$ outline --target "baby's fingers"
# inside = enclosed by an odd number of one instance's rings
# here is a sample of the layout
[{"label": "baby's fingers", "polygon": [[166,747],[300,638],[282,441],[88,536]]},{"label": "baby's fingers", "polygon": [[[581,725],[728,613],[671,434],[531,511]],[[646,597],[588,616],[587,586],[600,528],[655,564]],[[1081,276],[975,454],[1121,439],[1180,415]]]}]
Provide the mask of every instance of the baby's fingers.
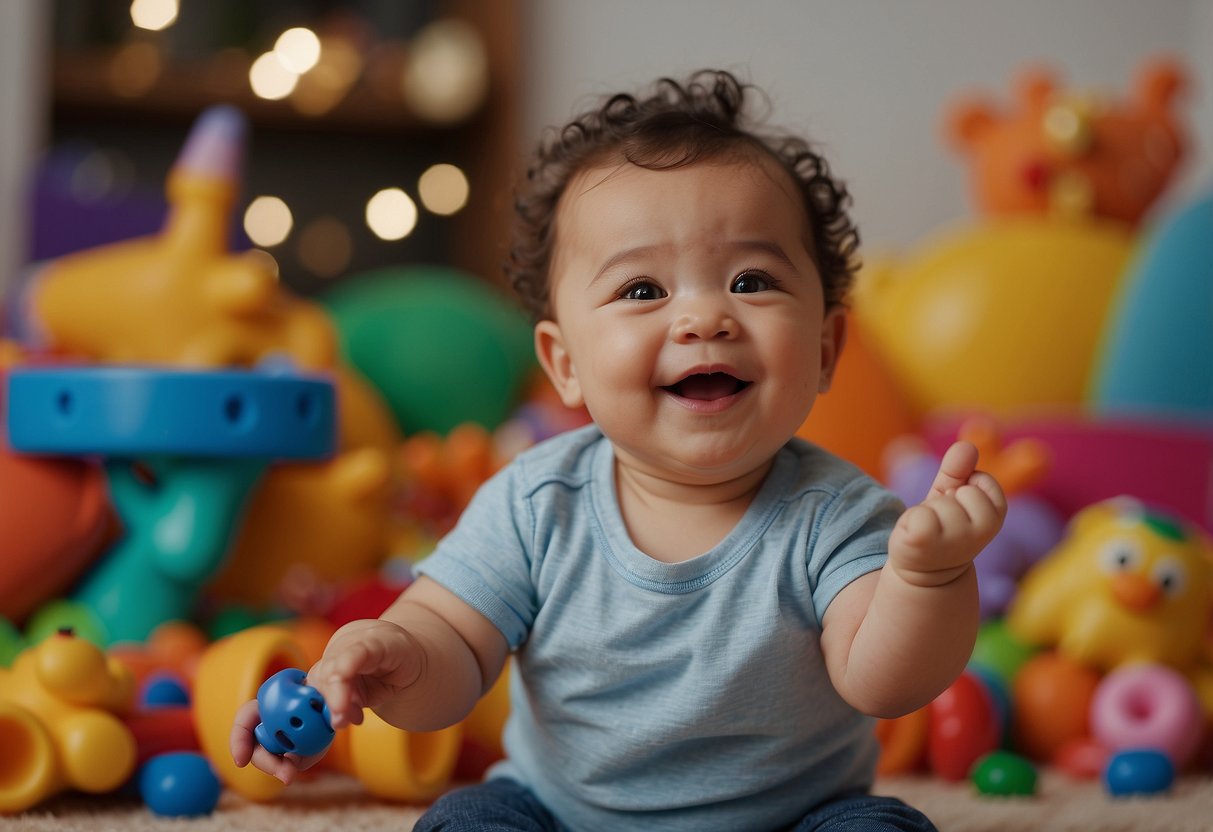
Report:
[{"label": "baby's fingers", "polygon": [[229,745],[230,752],[237,767],[244,767],[250,762],[257,744],[254,733],[256,725],[260,723],[258,704],[256,700],[250,700],[240,707],[236,714],[230,734]]}]

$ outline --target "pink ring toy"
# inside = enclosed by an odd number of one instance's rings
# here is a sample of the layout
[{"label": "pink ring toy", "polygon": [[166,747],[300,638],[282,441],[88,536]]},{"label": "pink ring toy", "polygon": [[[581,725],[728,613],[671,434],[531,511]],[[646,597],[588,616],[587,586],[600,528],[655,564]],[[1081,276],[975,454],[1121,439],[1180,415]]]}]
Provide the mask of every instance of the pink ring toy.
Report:
[{"label": "pink ring toy", "polygon": [[1097,740],[1113,751],[1128,749],[1155,749],[1167,755],[1178,770],[1191,758],[1197,747],[1203,730],[1204,718],[1199,700],[1190,683],[1178,672],[1159,664],[1139,664],[1120,668],[1109,673],[1099,684],[1092,700],[1090,718],[1092,732]]}]

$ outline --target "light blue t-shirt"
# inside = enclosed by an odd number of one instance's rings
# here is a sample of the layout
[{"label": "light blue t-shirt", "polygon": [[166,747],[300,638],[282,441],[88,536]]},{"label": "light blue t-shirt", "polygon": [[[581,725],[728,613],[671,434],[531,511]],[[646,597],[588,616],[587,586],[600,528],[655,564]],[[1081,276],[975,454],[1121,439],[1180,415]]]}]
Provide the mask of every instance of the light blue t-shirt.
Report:
[{"label": "light blue t-shirt", "polygon": [[820,650],[821,619],[835,594],[852,580],[884,565],[890,531],[902,508],[896,498],[850,464],[796,438],[783,447],[744,517],[722,542],[701,556],[679,563],[658,562],[638,550],[629,539],[616,499],[613,449],[593,424],[526,451],[482,487],[456,527],[416,569],[449,589],[497,625],[517,655],[511,690],[513,708],[503,736],[508,758],[490,772],[526,784],[559,819],[574,830],[771,830],[794,823],[822,800],[870,786],[878,750],[871,721],[848,706],[832,688]]}]

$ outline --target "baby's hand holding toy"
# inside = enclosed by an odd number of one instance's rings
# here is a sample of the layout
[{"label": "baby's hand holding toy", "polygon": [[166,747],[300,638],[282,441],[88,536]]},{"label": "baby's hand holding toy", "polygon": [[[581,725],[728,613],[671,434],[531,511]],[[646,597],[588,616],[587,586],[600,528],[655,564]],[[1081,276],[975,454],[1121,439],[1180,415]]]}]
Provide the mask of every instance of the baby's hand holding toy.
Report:
[{"label": "baby's hand holding toy", "polygon": [[334,733],[330,712],[323,696],[314,688],[307,685],[304,671],[290,667],[273,675],[260,686],[257,696],[258,708],[261,721],[253,731],[259,744],[275,755],[290,753],[306,756],[323,753],[333,741]]}]

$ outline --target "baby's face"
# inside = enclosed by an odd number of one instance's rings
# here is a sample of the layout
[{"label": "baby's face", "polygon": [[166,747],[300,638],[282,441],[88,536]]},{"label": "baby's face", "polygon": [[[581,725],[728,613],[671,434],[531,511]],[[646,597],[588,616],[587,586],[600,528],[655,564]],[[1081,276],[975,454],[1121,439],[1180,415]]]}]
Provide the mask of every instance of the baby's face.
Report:
[{"label": "baby's face", "polygon": [[804,421],[817,394],[827,388],[842,338],[841,311],[825,312],[821,279],[811,256],[809,224],[789,177],[772,161],[749,157],[655,172],[628,164],[583,170],[570,184],[558,209],[550,279],[553,319],[536,326],[536,350],[567,405],[584,405],[615,447],[620,462],[689,483],[719,483],[761,469]]}]

